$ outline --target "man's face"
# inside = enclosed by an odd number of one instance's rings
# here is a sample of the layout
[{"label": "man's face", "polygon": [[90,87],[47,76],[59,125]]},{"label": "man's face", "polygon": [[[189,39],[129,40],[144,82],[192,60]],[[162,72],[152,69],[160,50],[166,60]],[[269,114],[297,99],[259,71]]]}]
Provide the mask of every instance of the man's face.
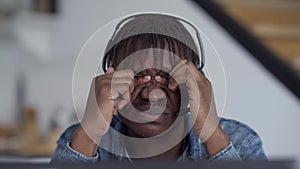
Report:
[{"label": "man's face", "polygon": [[124,117],[121,112],[121,119],[128,129],[127,134],[134,137],[151,137],[159,134],[167,130],[175,121],[179,112],[181,103],[181,98],[179,88],[175,91],[168,90],[168,84],[169,78],[173,78],[168,74],[179,60],[164,50],[155,51],[152,49],[147,49],[133,54],[131,58],[126,58],[127,60],[126,66],[131,68],[135,73],[134,85],[134,89],[130,96],[131,104],[134,106],[126,106],[121,110],[127,114]]}]

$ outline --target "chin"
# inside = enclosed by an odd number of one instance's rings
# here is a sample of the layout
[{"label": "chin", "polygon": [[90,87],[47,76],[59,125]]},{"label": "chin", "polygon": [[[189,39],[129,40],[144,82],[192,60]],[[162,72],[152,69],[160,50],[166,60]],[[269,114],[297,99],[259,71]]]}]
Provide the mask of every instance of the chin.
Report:
[{"label": "chin", "polygon": [[168,129],[169,128],[164,128],[164,127],[154,123],[147,123],[145,124],[141,124],[137,125],[136,124],[134,128],[128,128],[130,131],[127,132],[132,132],[132,135],[138,137],[147,138],[156,136],[162,133]]},{"label": "chin", "polygon": [[170,116],[159,122],[155,122],[143,123],[137,123],[129,120],[123,117],[121,119],[123,123],[127,128],[127,135],[133,137],[145,138],[152,137],[156,136],[162,133],[168,129],[174,122],[177,119],[172,116]]}]

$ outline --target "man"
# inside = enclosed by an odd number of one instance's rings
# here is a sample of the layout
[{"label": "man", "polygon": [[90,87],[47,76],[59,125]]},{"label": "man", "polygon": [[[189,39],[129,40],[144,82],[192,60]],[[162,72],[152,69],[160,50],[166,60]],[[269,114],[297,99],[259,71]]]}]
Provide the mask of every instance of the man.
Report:
[{"label": "man", "polygon": [[123,161],[133,161],[139,159],[165,159],[178,161],[207,159],[216,160],[266,159],[260,138],[254,131],[242,123],[217,117],[217,113],[211,84],[202,71],[204,64],[204,58],[199,59],[197,48],[192,37],[180,21],[172,16],[157,14],[142,14],[123,21],[119,25],[124,25],[109,42],[103,61],[103,68],[106,73],[94,78],[92,84],[84,116],[81,122],[68,128],[57,142],[58,146],[53,155],[52,161],[74,161],[91,162],[115,159]]}]

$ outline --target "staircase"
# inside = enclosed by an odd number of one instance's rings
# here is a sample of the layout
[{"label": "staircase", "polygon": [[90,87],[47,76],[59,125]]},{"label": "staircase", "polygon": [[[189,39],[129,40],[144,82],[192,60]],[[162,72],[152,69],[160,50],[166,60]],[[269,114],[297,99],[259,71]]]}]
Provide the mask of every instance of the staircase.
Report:
[{"label": "staircase", "polygon": [[300,77],[300,0],[211,0],[222,7],[222,9],[232,18],[256,38],[266,47],[274,53],[284,62],[288,64]]}]

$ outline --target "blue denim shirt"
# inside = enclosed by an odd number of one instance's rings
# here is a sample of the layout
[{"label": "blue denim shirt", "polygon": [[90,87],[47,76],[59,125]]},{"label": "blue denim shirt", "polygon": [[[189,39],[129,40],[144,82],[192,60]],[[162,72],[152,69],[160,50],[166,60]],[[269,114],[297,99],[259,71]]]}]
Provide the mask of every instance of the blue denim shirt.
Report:
[{"label": "blue denim shirt", "polygon": [[[262,160],[266,160],[267,158],[265,154],[262,146],[262,142],[256,132],[244,124],[238,121],[220,118],[220,124],[224,132],[229,136],[230,144],[218,153],[212,157],[208,159],[208,156],[204,146],[199,139],[191,129],[188,135],[188,139],[187,147],[184,152],[178,161],[193,160],[195,161],[200,160],[253,160],[257,159]],[[115,135],[110,132],[103,137],[99,145],[104,144],[109,146],[110,151],[107,151],[107,148],[103,149],[102,146],[99,146],[95,157],[88,157],[78,152],[71,147],[70,148],[70,143],[72,140],[74,131],[80,126],[80,124],[76,124],[69,127],[61,136],[57,142],[57,147],[53,155],[51,160],[52,162],[59,161],[63,161],[86,162],[90,163],[105,160],[110,160],[131,161],[124,151],[124,147],[122,145],[122,141]],[[114,117],[112,121],[111,126],[118,131],[122,130],[122,125],[118,118]],[[119,154],[123,154],[122,156],[109,152],[113,152],[117,149],[122,152],[117,153]]]}]

